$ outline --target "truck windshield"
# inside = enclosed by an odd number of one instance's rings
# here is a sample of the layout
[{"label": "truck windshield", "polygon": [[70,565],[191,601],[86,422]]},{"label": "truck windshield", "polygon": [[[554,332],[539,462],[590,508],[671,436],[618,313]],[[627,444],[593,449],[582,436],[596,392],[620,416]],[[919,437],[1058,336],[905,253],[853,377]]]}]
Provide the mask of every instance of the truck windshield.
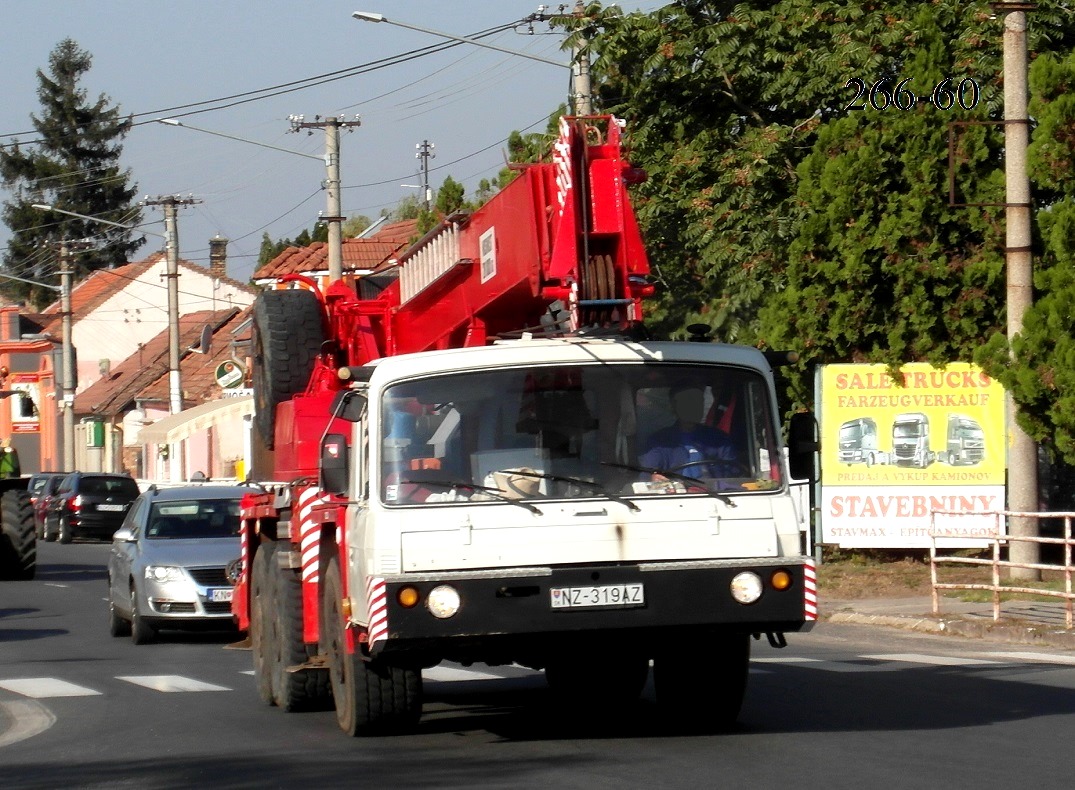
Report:
[{"label": "truck windshield", "polygon": [[376,431],[381,500],[389,505],[489,501],[643,497],[681,494],[748,493],[774,489],[783,485],[781,451],[765,379],[754,371],[709,365],[618,364],[495,369],[408,380],[386,388],[380,404]]}]

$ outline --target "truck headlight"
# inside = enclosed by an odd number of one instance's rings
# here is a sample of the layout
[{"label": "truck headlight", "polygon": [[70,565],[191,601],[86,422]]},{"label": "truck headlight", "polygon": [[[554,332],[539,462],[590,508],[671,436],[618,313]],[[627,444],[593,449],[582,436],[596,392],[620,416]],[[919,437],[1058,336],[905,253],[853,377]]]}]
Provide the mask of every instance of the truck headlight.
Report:
[{"label": "truck headlight", "polygon": [[450,585],[439,585],[430,591],[426,600],[426,606],[435,617],[442,619],[450,618],[458,612],[461,604],[461,600],[458,591]]},{"label": "truck headlight", "polygon": [[730,586],[731,594],[736,601],[742,604],[752,604],[760,598],[763,590],[762,580],[757,574],[747,571],[738,573],[733,579]]}]

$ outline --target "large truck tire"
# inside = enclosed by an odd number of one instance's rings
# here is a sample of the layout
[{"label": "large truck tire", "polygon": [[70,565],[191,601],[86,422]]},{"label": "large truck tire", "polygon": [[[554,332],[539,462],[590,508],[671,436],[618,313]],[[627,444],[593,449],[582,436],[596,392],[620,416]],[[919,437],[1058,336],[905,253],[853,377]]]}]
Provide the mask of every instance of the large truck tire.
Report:
[{"label": "large truck tire", "polygon": [[365,661],[361,655],[347,653],[344,619],[341,609],[342,585],[338,559],[333,558],[329,562],[323,577],[321,615],[322,649],[327,653],[337,721],[343,731],[352,736],[405,732],[416,727],[422,711],[422,679],[420,670],[390,666],[378,661]]},{"label": "large truck tire", "polygon": [[[278,404],[305,390],[325,337],[321,305],[316,295],[309,290],[267,290],[258,295],[253,310],[253,380],[255,412],[254,421],[259,440],[268,451],[274,448],[275,411]],[[262,476],[265,470],[258,470]]]},{"label": "large truck tire", "polygon": [[22,489],[7,490],[0,497],[0,580],[31,580],[36,576],[37,553],[37,543],[32,501],[28,492]]},{"label": "large truck tire", "polygon": [[271,651],[272,661],[273,688],[276,704],[286,711],[324,709],[331,698],[330,672],[320,669],[308,669],[289,672],[289,667],[304,664],[312,657],[303,640],[303,610],[302,583],[298,572],[288,568],[277,568],[275,576],[276,606],[275,649]]},{"label": "large truck tire", "polygon": [[273,690],[273,678],[271,653],[276,642],[275,631],[276,619],[273,615],[275,596],[273,592],[275,576],[275,543],[261,543],[256,552],[252,563],[250,586],[251,611],[249,629],[253,659],[255,680],[259,696],[265,704],[276,705],[276,697]]},{"label": "large truck tire", "polygon": [[750,634],[706,634],[691,642],[657,656],[654,661],[654,681],[658,705],[669,722],[680,726],[688,722],[702,730],[727,730],[734,726],[739,716],[747,685],[750,650]]}]

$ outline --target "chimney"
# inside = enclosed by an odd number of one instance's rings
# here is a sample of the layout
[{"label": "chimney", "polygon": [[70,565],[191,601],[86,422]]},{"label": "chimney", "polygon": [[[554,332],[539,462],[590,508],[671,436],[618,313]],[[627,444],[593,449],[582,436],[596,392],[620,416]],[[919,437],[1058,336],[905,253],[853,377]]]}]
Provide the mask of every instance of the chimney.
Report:
[{"label": "chimney", "polygon": [[209,267],[210,275],[216,279],[222,279],[227,276],[226,271],[227,256],[226,249],[229,240],[223,237],[218,235],[209,240],[210,253],[209,254]]}]

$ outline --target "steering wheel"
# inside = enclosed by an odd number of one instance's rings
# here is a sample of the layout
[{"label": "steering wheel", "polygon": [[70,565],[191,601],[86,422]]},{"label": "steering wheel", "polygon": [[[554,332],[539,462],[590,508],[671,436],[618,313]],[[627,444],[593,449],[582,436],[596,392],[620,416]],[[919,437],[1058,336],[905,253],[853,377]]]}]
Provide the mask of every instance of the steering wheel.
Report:
[{"label": "steering wheel", "polygon": [[679,473],[686,469],[697,466],[722,466],[728,469],[733,473],[725,476],[731,477],[745,477],[749,476],[747,470],[744,465],[738,462],[734,461],[714,459],[704,459],[691,461],[670,468],[667,471]]}]

